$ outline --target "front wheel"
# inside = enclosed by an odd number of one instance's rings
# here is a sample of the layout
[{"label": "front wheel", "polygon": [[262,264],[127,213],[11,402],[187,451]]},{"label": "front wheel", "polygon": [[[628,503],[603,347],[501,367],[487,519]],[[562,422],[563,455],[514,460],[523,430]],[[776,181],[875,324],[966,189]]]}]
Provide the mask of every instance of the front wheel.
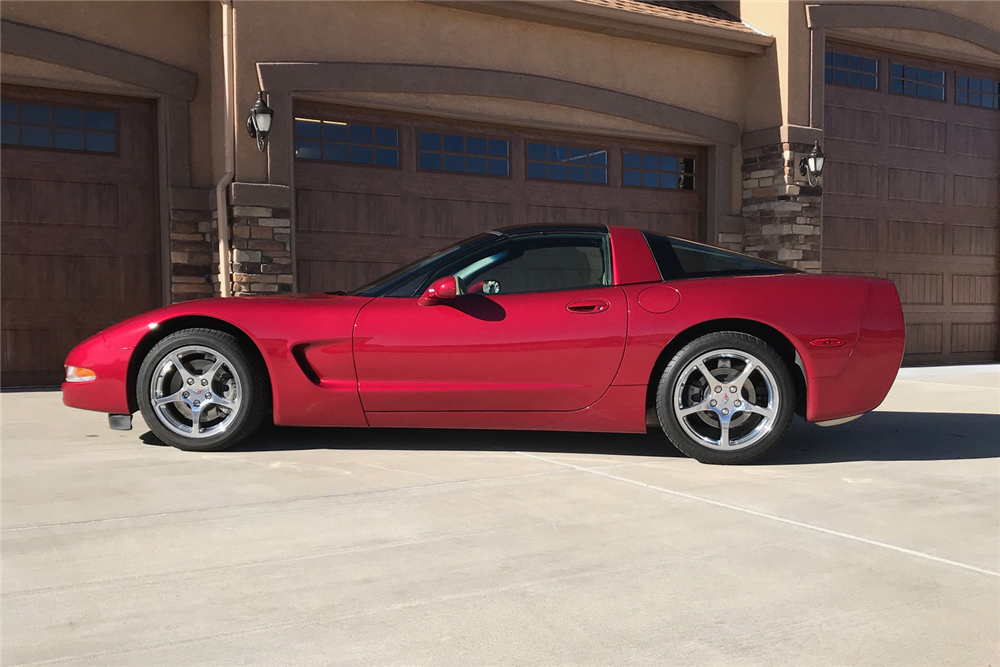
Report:
[{"label": "front wheel", "polygon": [[217,451],[231,447],[249,435],[258,427],[266,411],[267,382],[260,363],[240,341],[230,334],[216,330],[199,328],[183,330],[169,335],[155,345],[142,362],[136,383],[137,401],[145,421],[154,434],[164,442],[181,449],[195,451]]},{"label": "front wheel", "polygon": [[781,438],[791,421],[796,401],[794,381],[786,364],[772,347],[760,339],[744,333],[730,331],[708,334],[688,344],[675,355],[664,371],[658,387],[656,405],[658,420],[667,437],[681,452],[703,463],[726,464],[746,463],[760,456]]}]

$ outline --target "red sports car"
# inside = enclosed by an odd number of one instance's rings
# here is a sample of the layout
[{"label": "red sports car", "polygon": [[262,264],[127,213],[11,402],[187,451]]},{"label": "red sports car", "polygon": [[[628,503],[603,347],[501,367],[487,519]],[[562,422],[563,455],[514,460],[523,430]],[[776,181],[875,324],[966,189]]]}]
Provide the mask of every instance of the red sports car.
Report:
[{"label": "red sports car", "polygon": [[758,457],[780,439],[795,412],[821,425],[847,421],[879,406],[894,381],[904,349],[904,324],[899,298],[891,281],[870,278],[809,275],[772,263],[688,241],[623,227],[558,225],[508,228],[475,236],[348,293],[201,300],[167,306],[111,327],[79,344],[66,358],[65,405],[109,413],[111,428],[128,429],[137,409],[157,438],[182,449],[206,451],[228,448],[250,435],[269,413],[278,426],[415,427],[641,432],[656,424],[682,453],[708,463],[742,463]]}]

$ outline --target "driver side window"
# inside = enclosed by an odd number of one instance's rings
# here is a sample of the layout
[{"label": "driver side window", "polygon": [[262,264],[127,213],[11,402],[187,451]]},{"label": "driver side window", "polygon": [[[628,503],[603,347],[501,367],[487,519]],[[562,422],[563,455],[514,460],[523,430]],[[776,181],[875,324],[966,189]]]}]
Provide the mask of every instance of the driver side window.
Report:
[{"label": "driver side window", "polygon": [[556,233],[515,237],[490,246],[472,257],[467,257],[460,265],[449,267],[438,276],[457,275],[466,293],[505,294],[520,294],[577,289],[610,285],[610,264],[605,236],[597,234],[560,234]]}]

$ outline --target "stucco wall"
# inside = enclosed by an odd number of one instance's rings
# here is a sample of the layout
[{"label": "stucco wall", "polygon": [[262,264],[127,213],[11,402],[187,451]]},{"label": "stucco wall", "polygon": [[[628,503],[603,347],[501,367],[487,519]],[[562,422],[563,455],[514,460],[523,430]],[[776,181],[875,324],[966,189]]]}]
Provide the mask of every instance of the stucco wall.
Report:
[{"label": "stucco wall", "polygon": [[[192,184],[196,187],[207,187],[213,183],[210,155],[209,91],[211,86],[208,41],[208,2],[28,2],[6,1],[0,4],[0,14],[2,18],[62,32],[143,55],[196,73],[199,81],[191,105],[190,127]],[[16,77],[27,77],[47,80],[70,87],[116,86],[126,93],[130,87],[73,69],[5,55],[0,62],[0,76],[9,81]]]},{"label": "stucco wall", "polygon": [[747,94],[745,101],[744,131],[751,131],[780,125],[786,121],[786,105],[788,97],[788,3],[783,0],[762,0],[755,2],[739,2],[739,15],[743,21],[775,38],[775,43],[765,54],[748,58],[745,62],[745,79]]},{"label": "stucco wall", "polygon": [[[238,109],[251,107],[257,90],[256,61],[347,61],[428,64],[488,68],[562,78],[645,97],[741,123],[743,106],[743,61],[739,58],[612,37],[418,3],[374,3],[368,2],[296,3],[294,13],[282,2],[255,2],[236,5]],[[261,183],[267,179],[266,160],[245,132],[237,132],[237,180]],[[498,118],[502,118],[501,102],[479,101],[483,114],[489,116],[491,104]]]}]

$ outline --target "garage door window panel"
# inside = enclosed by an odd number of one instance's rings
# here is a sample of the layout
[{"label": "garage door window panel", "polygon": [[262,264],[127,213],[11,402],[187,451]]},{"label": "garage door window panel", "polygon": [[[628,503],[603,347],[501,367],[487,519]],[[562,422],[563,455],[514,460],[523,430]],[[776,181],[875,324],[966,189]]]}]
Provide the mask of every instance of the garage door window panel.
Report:
[{"label": "garage door window panel", "polygon": [[957,74],[956,79],[956,104],[995,109],[1000,109],[1000,81],[979,77]]},{"label": "garage door window panel", "polygon": [[484,136],[463,135],[430,131],[418,131],[418,169],[422,171],[438,171],[485,176],[510,177],[510,143],[508,139]]},{"label": "garage door window panel", "polygon": [[833,84],[874,90],[878,90],[878,76],[879,60],[836,51],[825,51],[825,82]]},{"label": "garage door window panel", "polygon": [[399,129],[368,124],[300,118],[295,118],[295,158],[369,166],[399,168]]},{"label": "garage door window panel", "polygon": [[890,93],[939,101],[945,101],[945,71],[897,63],[890,63]]},{"label": "garage door window panel", "polygon": [[2,145],[58,150],[79,151],[96,153],[117,154],[118,140],[117,131],[118,123],[117,114],[111,111],[60,106],[48,104],[20,102],[5,100],[2,104]]},{"label": "garage door window panel", "polygon": [[608,185],[608,150],[604,148],[570,146],[528,142],[526,146],[526,177],[530,180],[544,180]]},{"label": "garage door window panel", "polygon": [[622,181],[624,186],[654,189],[687,190],[695,190],[695,159],[661,154],[622,151]]}]

